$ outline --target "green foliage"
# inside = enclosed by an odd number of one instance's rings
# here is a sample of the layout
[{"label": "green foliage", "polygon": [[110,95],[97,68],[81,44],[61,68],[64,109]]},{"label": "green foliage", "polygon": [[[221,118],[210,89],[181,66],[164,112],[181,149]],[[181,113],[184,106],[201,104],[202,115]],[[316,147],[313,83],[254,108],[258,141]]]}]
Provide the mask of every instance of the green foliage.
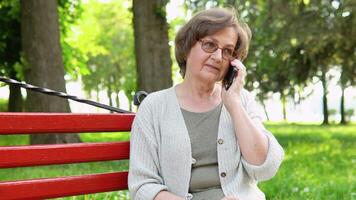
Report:
[{"label": "green foliage", "polygon": [[58,3],[59,18],[61,34],[66,35],[70,29],[71,26],[77,23],[83,11],[82,7],[81,6],[81,1],[79,0],[59,0]]},{"label": "green foliage", "polygon": [[79,23],[79,20],[82,15],[83,10],[81,0],[58,0],[58,7],[60,30],[61,35],[60,40],[62,51],[62,55],[64,64],[65,72],[70,75],[73,79],[77,79],[79,74],[85,74],[87,71],[85,63],[85,59],[83,55],[78,48],[70,44],[68,40],[69,35],[73,26]]},{"label": "green foliage", "polygon": [[[21,37],[20,22],[21,18],[20,13],[20,1],[2,0],[0,3],[0,16],[1,14],[0,23],[0,70],[0,74],[14,78],[23,79],[23,61],[21,54],[22,47],[21,46]],[[63,55],[66,71],[70,72],[73,71],[72,66],[79,66],[74,63],[76,58],[77,60],[81,58],[79,54],[75,54],[77,49],[72,48],[64,39],[71,26],[81,14],[80,0],[58,0],[59,20],[60,24],[61,40]]]},{"label": "green foliage", "polygon": [[83,9],[82,16],[78,24],[71,27],[71,32],[65,40],[72,47],[77,50],[73,53],[79,54],[76,64],[86,66],[77,73],[83,76],[84,89],[89,95],[93,91],[98,92],[103,90],[108,92],[108,97],[113,93],[117,93],[122,89],[131,102],[133,93],[136,89],[136,76],[134,52],[134,45],[132,21],[132,13],[126,8],[124,3],[115,1],[103,3],[93,0],[83,4]]},{"label": "green foliage", "polygon": [[214,0],[203,0],[201,1],[189,0],[185,2],[186,7],[194,12],[213,6],[232,6],[236,8],[240,19],[248,23],[253,33],[249,56],[245,62],[248,71],[247,76],[246,87],[257,91],[260,101],[266,99],[271,92],[276,92],[280,93],[282,97],[288,95],[296,99],[304,99],[308,94],[301,93],[304,87],[314,83],[312,81],[314,77],[321,77],[321,71],[327,72],[333,66],[338,66],[342,72],[341,83],[346,87],[354,85],[356,76],[356,70],[355,66],[356,54],[355,30],[356,25],[355,14],[356,5],[351,3],[351,1],[330,1],[326,0],[316,1],[308,1],[304,0],[292,1],[275,0],[265,1],[254,0],[246,1],[242,1],[230,0],[226,1]]},{"label": "green foliage", "polygon": [[4,0],[0,2],[0,35],[0,75],[10,76],[15,79],[16,72],[14,68],[14,65],[19,63],[20,59],[21,44],[20,23],[20,5],[19,1]]},{"label": "green foliage", "polygon": [[8,101],[5,99],[0,99],[0,112],[6,112],[8,109]]},{"label": "green foliage", "polygon": [[195,12],[217,6],[225,4],[223,0],[210,1],[212,0],[188,0],[184,2],[186,7],[194,12]]},{"label": "green foliage", "polygon": [[356,9],[356,5],[352,5],[350,1],[346,1],[341,3],[336,13],[335,18],[336,22],[335,26],[339,31],[335,33],[334,40],[336,41],[335,45],[338,50],[334,57],[336,62],[341,68],[342,74],[341,72],[340,84],[342,88],[346,88],[350,86],[355,86],[356,82],[356,68],[354,67],[356,63],[356,39],[354,36],[356,33],[356,19],[355,15]]},{"label": "green foliage", "polygon": [[175,47],[174,43],[176,34],[181,26],[186,22],[185,18],[183,17],[181,17],[187,15],[187,9],[183,8],[176,8],[180,10],[176,11],[183,14],[182,15],[182,16],[176,16],[175,18],[168,21],[169,26],[168,31],[168,35],[170,46],[170,52],[172,63],[172,74],[173,84],[181,82],[183,80],[180,74],[178,74],[179,70],[179,68],[178,64],[175,59]]},{"label": "green foliage", "polygon": [[161,6],[157,6],[155,10],[156,17],[157,15],[159,18],[166,19],[166,15],[167,15],[165,7],[165,5],[159,5]]}]

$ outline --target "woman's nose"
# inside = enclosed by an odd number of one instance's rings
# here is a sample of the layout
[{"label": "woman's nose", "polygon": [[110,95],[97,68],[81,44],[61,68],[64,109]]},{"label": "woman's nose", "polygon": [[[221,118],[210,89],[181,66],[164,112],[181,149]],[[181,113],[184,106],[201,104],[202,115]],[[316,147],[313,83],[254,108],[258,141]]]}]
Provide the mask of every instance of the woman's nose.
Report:
[{"label": "woman's nose", "polygon": [[222,60],[222,50],[221,49],[217,49],[216,51],[212,53],[211,57],[215,60],[221,62]]}]

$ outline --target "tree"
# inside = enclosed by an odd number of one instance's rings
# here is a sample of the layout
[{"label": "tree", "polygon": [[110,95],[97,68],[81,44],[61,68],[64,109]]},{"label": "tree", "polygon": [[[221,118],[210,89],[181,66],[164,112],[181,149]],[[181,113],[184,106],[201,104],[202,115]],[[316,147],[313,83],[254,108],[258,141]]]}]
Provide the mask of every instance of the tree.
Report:
[{"label": "tree", "polygon": [[135,42],[136,62],[138,78],[138,89],[150,92],[169,87],[172,85],[172,76],[171,67],[172,63],[170,55],[168,40],[168,26],[166,20],[166,14],[165,7],[168,1],[166,0],[155,0],[142,2],[138,0],[133,0],[133,15]]},{"label": "tree", "polygon": [[356,33],[356,19],[355,15],[356,9],[356,5],[351,3],[351,1],[341,1],[336,13],[336,26],[339,31],[335,34],[335,38],[338,50],[336,55],[337,63],[340,67],[341,71],[341,75],[339,83],[342,92],[341,96],[340,107],[340,111],[341,119],[340,124],[345,124],[347,123],[344,92],[347,88],[351,86],[355,86],[356,82],[356,39],[354,36]]},{"label": "tree", "polygon": [[286,62],[289,57],[288,51],[294,52],[294,46],[291,48],[290,38],[286,37],[283,27],[287,25],[286,17],[278,13],[278,10],[286,6],[285,4],[274,1],[238,1],[234,0],[228,1],[212,0],[205,0],[203,1],[187,1],[186,5],[195,11],[214,6],[228,6],[236,8],[238,20],[247,23],[250,27],[252,31],[252,40],[248,58],[243,62],[247,67],[246,87],[257,91],[257,97],[264,106],[264,102],[272,92],[276,93],[280,93],[283,113],[283,118],[287,120],[286,105],[287,97],[292,95],[294,85],[290,82],[296,82],[296,76],[291,72],[295,69],[294,62]]},{"label": "tree", "polygon": [[[60,44],[58,13],[58,6],[56,0],[21,0],[21,20],[22,48],[24,53],[25,65],[25,79],[28,83],[52,89],[63,92],[66,92],[64,76],[64,69]],[[26,104],[26,111],[35,112],[70,112],[70,110],[68,101],[57,97],[52,97],[29,91],[27,95]],[[60,143],[79,142],[80,140],[78,136],[73,134],[49,134],[45,135],[31,135],[30,139],[31,144],[48,143]]]},{"label": "tree", "polygon": [[[20,22],[19,10],[20,6],[18,1],[9,1],[5,0],[0,2],[0,28],[0,67],[1,71],[0,74],[16,80],[20,80],[22,78],[18,74],[19,68],[21,45]],[[23,108],[23,101],[21,91],[19,87],[13,85],[9,85],[8,112],[21,112]]]},{"label": "tree", "polygon": [[[21,55],[21,39],[20,16],[20,1],[2,0],[0,3],[0,28],[0,74],[17,80],[24,80],[24,76]],[[81,11],[78,0],[59,0],[59,7],[61,31],[62,36],[65,35],[70,25],[74,23],[76,18],[79,16]],[[23,100],[20,88],[13,85],[9,85],[8,112],[18,112],[23,110]],[[63,41],[61,41],[65,53],[64,58],[65,63],[69,63],[70,60],[74,60],[70,56],[74,50]],[[70,64],[66,64],[66,68],[69,72],[73,71]]]},{"label": "tree", "polygon": [[79,23],[72,27],[65,41],[71,48],[76,50],[78,54],[74,58],[73,65],[77,66],[80,65],[85,67],[79,67],[75,76],[81,75],[85,90],[88,96],[95,93],[99,102],[99,92],[105,90],[111,106],[116,100],[116,106],[120,105],[118,95],[120,91],[124,91],[130,102],[132,101],[133,93],[136,89],[136,75],[134,51],[134,42],[132,22],[132,14],[127,7],[125,7],[124,3],[115,1],[101,2],[95,0],[91,0],[82,5],[83,12]]},{"label": "tree", "polygon": [[[329,78],[328,71],[336,66],[341,66],[341,76],[340,83],[342,90],[355,84],[355,36],[355,23],[354,15],[356,5],[350,0],[343,1],[337,0],[331,1],[327,0],[315,1],[290,1],[274,0],[262,1],[252,0],[248,1],[244,0],[204,0],[198,1],[189,0],[185,1],[186,7],[194,12],[207,8],[217,6],[232,6],[237,10],[239,18],[248,23],[253,33],[249,56],[243,63],[247,66],[246,88],[258,91],[258,98],[262,103],[272,93],[280,93],[284,118],[286,119],[286,98],[291,97],[297,103],[304,99],[312,93],[302,92],[304,87],[315,83],[315,78],[322,82],[323,88],[323,113],[324,117],[323,124],[328,124],[328,92],[327,88]],[[340,104],[341,112],[344,113],[343,96]]]}]

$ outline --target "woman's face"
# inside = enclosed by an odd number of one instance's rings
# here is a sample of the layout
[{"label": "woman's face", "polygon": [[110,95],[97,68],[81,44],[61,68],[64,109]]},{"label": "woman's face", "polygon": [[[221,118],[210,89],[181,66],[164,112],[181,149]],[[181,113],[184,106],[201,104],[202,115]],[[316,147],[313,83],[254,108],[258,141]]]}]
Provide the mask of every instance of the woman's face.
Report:
[{"label": "woman's face", "polygon": [[[202,80],[202,81],[214,83],[222,80],[226,72],[227,72],[230,61],[225,59],[222,54],[222,49],[226,48],[234,50],[237,39],[237,33],[233,27],[228,27],[219,31],[214,34],[206,36],[199,41],[197,41],[191,49],[187,57],[186,70],[186,77]],[[218,45],[219,49],[212,53],[208,53],[202,49],[202,41],[207,41],[216,43]]]}]

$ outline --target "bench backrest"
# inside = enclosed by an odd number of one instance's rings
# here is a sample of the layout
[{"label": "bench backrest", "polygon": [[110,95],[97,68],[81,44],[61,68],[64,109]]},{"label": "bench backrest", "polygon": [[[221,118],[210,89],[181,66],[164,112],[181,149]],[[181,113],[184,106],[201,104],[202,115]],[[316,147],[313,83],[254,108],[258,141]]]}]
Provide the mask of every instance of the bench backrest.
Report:
[{"label": "bench backrest", "polygon": [[[134,114],[80,114],[58,113],[0,113],[0,140],[2,135],[24,134],[65,133],[104,132],[130,131],[132,122],[134,118]],[[9,168],[31,166],[75,163],[129,159],[129,141],[124,142],[85,143],[40,145],[12,146],[0,146],[0,168]],[[0,199],[41,199],[61,197],[127,189],[127,171],[116,172],[52,178],[46,178],[26,180],[4,181],[0,182]]]}]

